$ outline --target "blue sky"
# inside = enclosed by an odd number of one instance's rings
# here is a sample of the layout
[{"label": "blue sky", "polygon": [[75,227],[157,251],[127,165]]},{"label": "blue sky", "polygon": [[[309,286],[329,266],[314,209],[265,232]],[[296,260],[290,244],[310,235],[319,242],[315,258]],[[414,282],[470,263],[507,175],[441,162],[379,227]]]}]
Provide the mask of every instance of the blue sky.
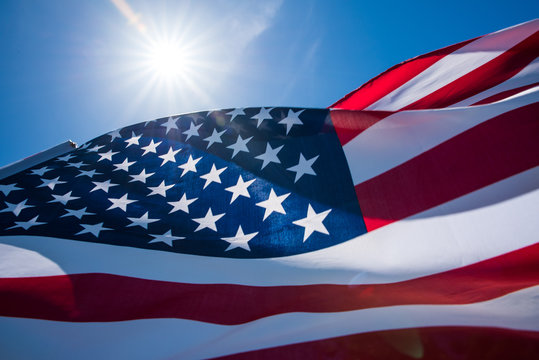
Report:
[{"label": "blue sky", "polygon": [[[539,13],[539,3],[532,1],[457,1],[447,2],[419,1],[309,1],[303,0],[221,1],[53,0],[44,1],[4,0],[0,2],[0,105],[2,120],[0,124],[0,167],[70,139],[80,144],[111,130],[138,122],[181,113],[218,108],[272,105],[314,107],[325,107],[394,64],[426,52],[535,18]],[[172,64],[167,59],[179,59]]]}]

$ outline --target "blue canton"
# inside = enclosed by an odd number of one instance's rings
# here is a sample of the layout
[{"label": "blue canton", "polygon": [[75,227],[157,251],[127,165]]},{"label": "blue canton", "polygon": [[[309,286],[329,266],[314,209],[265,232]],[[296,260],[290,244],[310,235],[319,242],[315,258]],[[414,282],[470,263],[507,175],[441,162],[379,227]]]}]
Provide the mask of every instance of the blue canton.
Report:
[{"label": "blue canton", "polygon": [[278,257],[318,250],[346,241],[366,232],[363,220],[343,151],[333,127],[328,110],[275,107],[218,110],[169,117],[125,127],[91,140],[76,150],[0,181],[0,235],[35,235],[200,255],[245,258]]}]

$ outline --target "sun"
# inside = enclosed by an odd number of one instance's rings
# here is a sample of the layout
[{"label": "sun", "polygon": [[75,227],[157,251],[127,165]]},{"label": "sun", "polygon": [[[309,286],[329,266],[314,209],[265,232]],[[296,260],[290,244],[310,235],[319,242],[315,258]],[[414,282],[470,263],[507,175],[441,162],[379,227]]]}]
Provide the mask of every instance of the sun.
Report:
[{"label": "sun", "polygon": [[183,53],[179,45],[168,41],[160,41],[152,44],[148,50],[148,64],[152,71],[158,76],[164,78],[175,78],[185,76],[189,71],[187,62],[186,61],[186,54]]},{"label": "sun", "polygon": [[117,65],[117,73],[123,76],[123,81],[118,83],[122,88],[129,89],[137,88],[137,90],[125,111],[130,116],[136,116],[138,108],[143,104],[150,104],[165,114],[181,112],[179,106],[190,106],[200,108],[212,103],[211,97],[205,89],[214,80],[208,76],[208,72],[215,68],[215,63],[207,60],[212,51],[214,42],[209,38],[197,38],[176,28],[160,29],[149,28],[143,33],[137,32],[131,33],[130,41],[119,45],[123,52],[122,62]]}]

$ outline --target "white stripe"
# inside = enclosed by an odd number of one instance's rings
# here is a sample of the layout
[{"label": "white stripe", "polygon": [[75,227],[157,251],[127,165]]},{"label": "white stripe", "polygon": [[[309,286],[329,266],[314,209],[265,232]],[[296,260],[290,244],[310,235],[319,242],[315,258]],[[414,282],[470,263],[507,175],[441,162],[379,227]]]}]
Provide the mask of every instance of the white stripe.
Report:
[{"label": "white stripe", "polygon": [[512,177],[399,222],[394,223],[339,245],[310,253],[274,259],[227,259],[180,254],[43,237],[25,236],[0,237],[0,277],[38,276],[78,273],[106,273],[150,279],[194,283],[224,283],[260,286],[313,284],[356,284],[396,282],[457,268],[533,244],[538,240],[539,226],[536,217],[539,212],[539,167]]},{"label": "white stripe", "polygon": [[503,92],[539,82],[539,58],[536,58],[535,60],[511,78],[499,84],[480,93],[454,104],[448,107],[461,107],[468,106],[489,97]]},{"label": "white stripe", "polygon": [[489,301],[466,305],[412,305],[377,308],[335,313],[288,313],[261,319],[241,325],[225,326],[180,319],[158,319],[103,323],[74,323],[16,318],[0,318],[0,347],[5,358],[97,359],[102,358],[122,358],[135,359],[168,358],[195,359],[212,357],[259,349],[353,334],[393,329],[441,326],[459,326],[496,327],[529,331],[539,331],[539,309],[537,302],[539,287],[532,287]]},{"label": "white stripe", "polygon": [[484,36],[470,43],[441,59],[406,83],[369,106],[365,110],[379,110],[396,111],[426,96],[461,77],[500,55],[535,32],[539,29],[539,20],[534,20],[529,22]]},{"label": "white stripe", "polygon": [[391,169],[434,147],[447,140],[471,128],[496,116],[529,104],[539,101],[539,88],[506,100],[490,104],[465,108],[408,111],[398,112],[383,119],[367,129],[343,146],[354,184],[359,184]]}]

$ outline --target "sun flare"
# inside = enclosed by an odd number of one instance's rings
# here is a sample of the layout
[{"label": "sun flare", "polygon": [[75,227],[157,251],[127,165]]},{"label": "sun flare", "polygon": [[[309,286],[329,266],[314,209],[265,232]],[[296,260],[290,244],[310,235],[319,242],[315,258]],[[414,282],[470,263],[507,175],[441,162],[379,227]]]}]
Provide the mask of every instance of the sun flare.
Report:
[{"label": "sun flare", "polygon": [[[188,31],[189,27],[181,28],[159,23],[164,27],[149,26],[145,33],[131,32],[131,41],[125,44],[125,61],[119,69],[118,73],[123,75],[125,80],[124,87],[135,87],[139,90],[132,102],[132,108],[134,109],[143,101],[160,104],[161,111],[174,113],[178,111],[179,104],[186,104],[190,106],[205,107],[213,103],[207,91],[208,84],[212,84],[214,79],[208,75],[217,68],[214,55],[216,41],[210,37],[200,35],[195,37]],[[128,110],[131,114],[134,110]]]},{"label": "sun flare", "polygon": [[148,61],[152,71],[157,75],[161,77],[176,77],[184,75],[188,72],[188,66],[185,60],[185,56],[178,45],[170,42],[162,42],[160,43],[153,44],[149,50]]}]

